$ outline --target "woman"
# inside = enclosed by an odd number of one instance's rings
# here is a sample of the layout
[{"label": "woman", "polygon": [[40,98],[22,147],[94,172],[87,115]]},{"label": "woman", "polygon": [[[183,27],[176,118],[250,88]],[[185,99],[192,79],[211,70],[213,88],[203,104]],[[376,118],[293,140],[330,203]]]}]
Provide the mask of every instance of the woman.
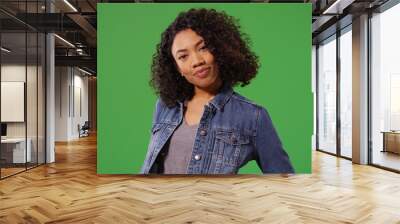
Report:
[{"label": "woman", "polygon": [[233,91],[232,87],[238,84],[242,86],[248,85],[255,76],[259,67],[258,58],[249,48],[248,40],[234,19],[223,12],[218,12],[212,9],[191,9],[185,12],[180,13],[173,23],[163,32],[161,41],[157,46],[157,51],[153,57],[151,85],[159,96],[153,118],[152,134],[145,161],[140,172],[144,174],[153,173],[176,174],[230,174],[235,173],[250,160],[256,160],[263,173],[290,173],[294,172],[287,154],[283,148],[269,116],[266,110]]}]

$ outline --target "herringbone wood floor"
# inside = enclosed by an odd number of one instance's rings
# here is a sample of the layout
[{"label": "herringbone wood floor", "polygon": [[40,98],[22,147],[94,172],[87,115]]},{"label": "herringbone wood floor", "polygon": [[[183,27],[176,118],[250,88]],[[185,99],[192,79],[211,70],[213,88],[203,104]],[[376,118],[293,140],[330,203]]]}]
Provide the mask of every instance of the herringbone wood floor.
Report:
[{"label": "herringbone wood floor", "polygon": [[172,223],[374,223],[400,223],[400,175],[368,166],[352,165],[350,161],[336,158],[316,151],[313,155],[313,175],[295,175],[287,178],[279,176],[255,176],[247,175],[235,177],[143,177],[123,175],[96,176],[96,137],[90,137],[74,142],[56,145],[56,163],[39,167],[24,173],[0,181],[0,223]]}]

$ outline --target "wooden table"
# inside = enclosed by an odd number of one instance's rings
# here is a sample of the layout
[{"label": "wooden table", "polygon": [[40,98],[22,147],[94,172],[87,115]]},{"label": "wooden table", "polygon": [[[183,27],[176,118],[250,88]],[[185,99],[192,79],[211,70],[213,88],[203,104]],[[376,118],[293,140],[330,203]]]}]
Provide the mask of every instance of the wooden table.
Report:
[{"label": "wooden table", "polygon": [[384,131],[380,133],[383,133],[383,151],[381,152],[390,152],[398,154],[400,154],[400,131]]}]

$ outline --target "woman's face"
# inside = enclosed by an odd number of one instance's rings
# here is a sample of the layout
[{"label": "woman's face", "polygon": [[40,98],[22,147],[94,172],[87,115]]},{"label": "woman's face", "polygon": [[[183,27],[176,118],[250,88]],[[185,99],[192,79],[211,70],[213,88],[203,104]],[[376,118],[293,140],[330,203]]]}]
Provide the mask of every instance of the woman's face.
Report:
[{"label": "woman's face", "polygon": [[174,38],[171,50],[177,66],[180,73],[185,77],[187,81],[195,86],[195,87],[206,90],[214,90],[218,88],[221,82],[221,81],[218,75],[218,69],[213,56],[205,44],[204,39],[191,29],[186,29],[176,34],[175,38]]}]

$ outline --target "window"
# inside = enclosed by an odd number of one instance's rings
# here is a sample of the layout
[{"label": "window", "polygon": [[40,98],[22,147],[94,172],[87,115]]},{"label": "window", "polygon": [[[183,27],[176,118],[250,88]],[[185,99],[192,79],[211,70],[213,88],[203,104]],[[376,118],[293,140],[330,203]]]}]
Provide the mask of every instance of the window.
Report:
[{"label": "window", "polygon": [[336,37],[335,35],[320,44],[317,50],[318,58],[317,56],[318,70],[318,139],[318,149],[321,150],[332,153],[336,153]]},{"label": "window", "polygon": [[340,154],[345,157],[352,158],[352,37],[351,26],[349,26],[343,30],[340,39]]},{"label": "window", "polygon": [[400,57],[400,31],[397,26],[400,22],[400,4],[399,4],[379,14],[374,14],[371,20],[371,70],[371,126],[372,151],[371,158],[373,164],[397,170],[400,170],[400,76],[400,64],[398,60]]}]

